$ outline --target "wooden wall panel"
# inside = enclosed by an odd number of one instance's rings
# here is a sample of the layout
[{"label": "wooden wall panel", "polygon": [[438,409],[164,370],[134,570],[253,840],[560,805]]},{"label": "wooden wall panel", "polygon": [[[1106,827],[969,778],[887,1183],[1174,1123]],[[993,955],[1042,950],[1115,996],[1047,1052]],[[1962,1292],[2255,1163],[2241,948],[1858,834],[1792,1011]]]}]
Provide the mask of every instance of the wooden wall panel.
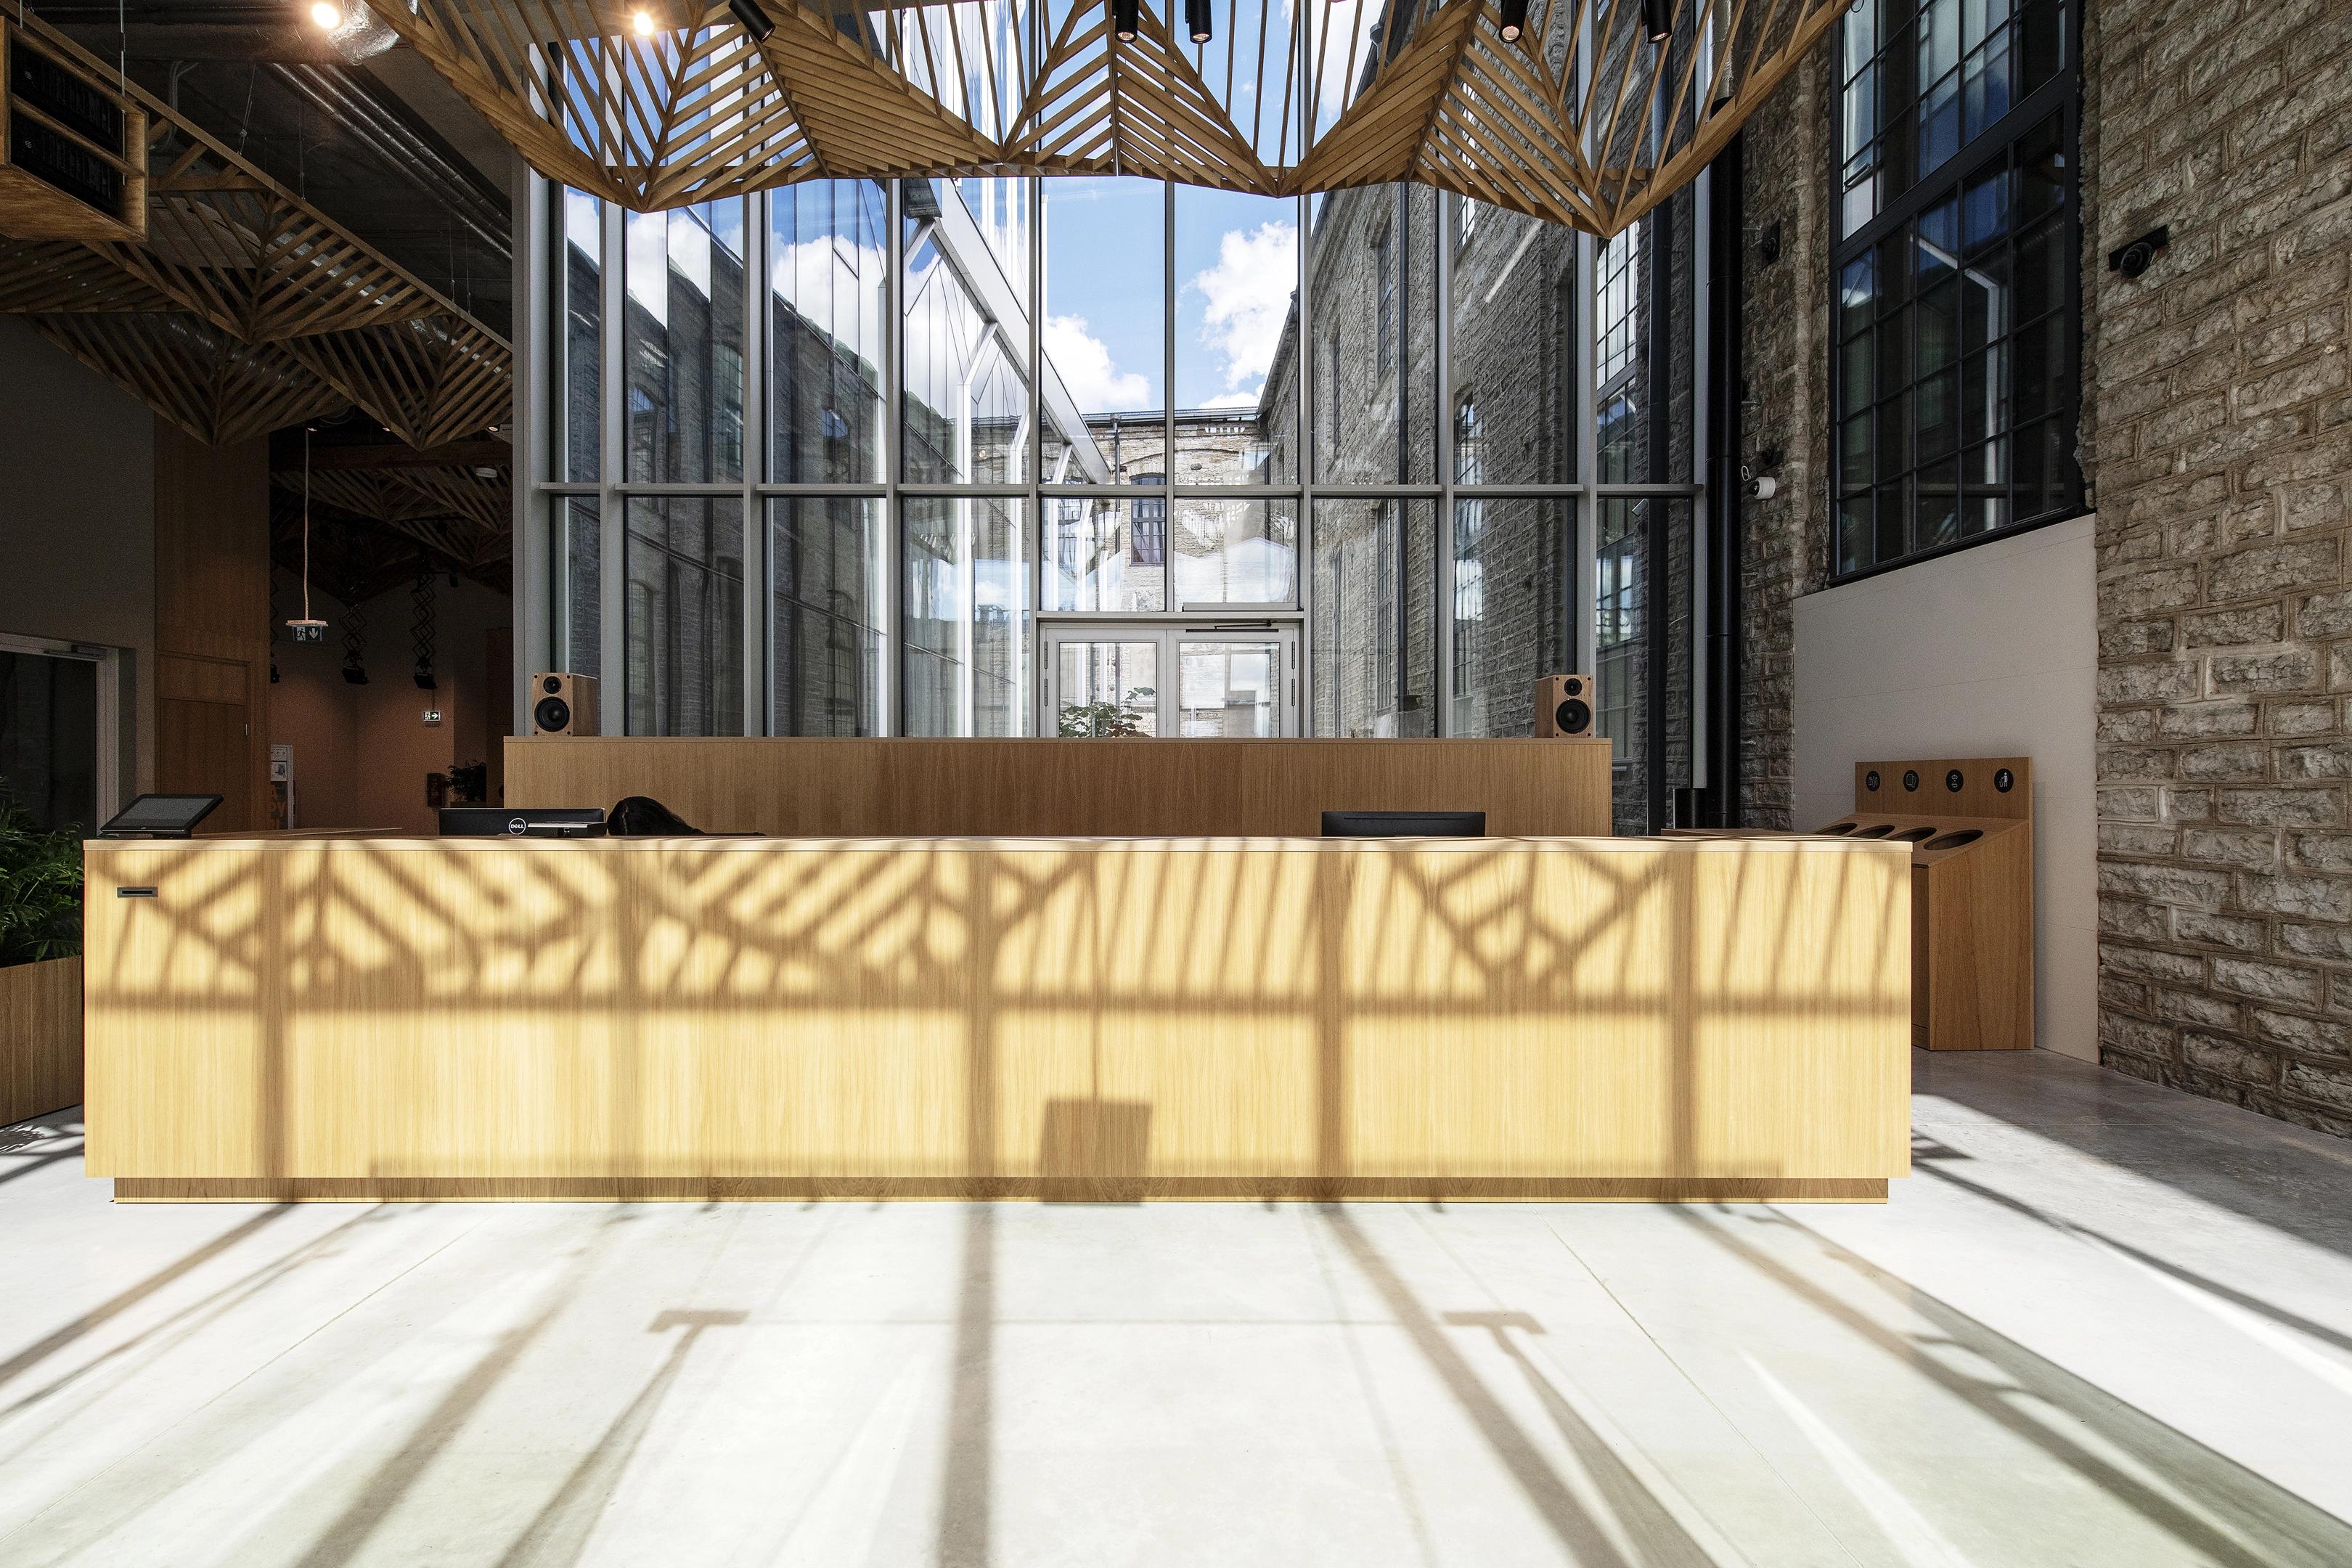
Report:
[{"label": "wooden wall panel", "polygon": [[229,447],[206,446],[161,417],[155,423],[155,592],[157,730],[154,787],[161,792],[220,793],[225,800],[204,826],[207,833],[251,831],[267,826],[268,774],[267,722],[269,566],[268,444],[260,438]]},{"label": "wooden wall panel", "polygon": [[19,1121],[80,1104],[83,1094],[83,961],[78,957],[0,967],[0,1123]]},{"label": "wooden wall panel", "polygon": [[1606,836],[1611,832],[1610,742],[1605,740],[923,740],[583,738],[541,737],[506,741],[506,805],[523,806],[605,806],[631,795],[652,795],[705,831],[764,833],[773,836],[1315,837],[1325,809],[1481,809],[1494,837]]},{"label": "wooden wall panel", "polygon": [[[124,1196],[362,1195],[558,1195],[564,1182],[653,1195],[1875,1195],[1908,1168],[1909,858],[1897,847],[1810,839],[1425,841],[426,840],[292,837],[92,847],[89,1172],[131,1182]],[[154,899],[116,899],[122,883],[154,886]]]}]

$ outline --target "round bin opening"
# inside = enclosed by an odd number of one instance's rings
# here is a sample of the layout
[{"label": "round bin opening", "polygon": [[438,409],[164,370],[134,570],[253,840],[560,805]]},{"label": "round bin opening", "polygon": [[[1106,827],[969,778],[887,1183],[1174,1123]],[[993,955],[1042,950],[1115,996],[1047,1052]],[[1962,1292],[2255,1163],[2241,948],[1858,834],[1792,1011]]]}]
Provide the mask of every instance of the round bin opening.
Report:
[{"label": "round bin opening", "polygon": [[1854,836],[1858,837],[1872,838],[1885,837],[1893,831],[1893,824],[1879,824],[1857,829]]},{"label": "round bin opening", "polygon": [[1935,831],[1932,827],[1922,826],[1906,830],[1894,836],[1896,840],[1916,843],[1927,838],[1933,835]]},{"label": "round bin opening", "polygon": [[1931,851],[1954,849],[1974,842],[1983,837],[1981,830],[1965,829],[1944,834],[1927,842],[1924,847]]},{"label": "round bin opening", "polygon": [[1823,835],[1843,835],[1853,832],[1856,825],[1851,822],[1840,822],[1830,825],[1820,830]]}]

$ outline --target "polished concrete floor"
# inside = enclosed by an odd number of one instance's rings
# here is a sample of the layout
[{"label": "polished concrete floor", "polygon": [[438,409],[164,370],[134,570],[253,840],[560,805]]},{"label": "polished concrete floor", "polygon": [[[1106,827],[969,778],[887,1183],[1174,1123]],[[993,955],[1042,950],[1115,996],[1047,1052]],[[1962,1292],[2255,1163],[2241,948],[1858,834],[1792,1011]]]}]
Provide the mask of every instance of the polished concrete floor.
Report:
[{"label": "polished concrete floor", "polygon": [[63,1117],[0,1134],[0,1564],[148,1565],[1024,1564],[2352,1564],[2352,1145],[2039,1054],[1919,1061],[1916,1172],[1884,1207],[824,1205],[119,1207],[80,1173],[76,1124]]}]

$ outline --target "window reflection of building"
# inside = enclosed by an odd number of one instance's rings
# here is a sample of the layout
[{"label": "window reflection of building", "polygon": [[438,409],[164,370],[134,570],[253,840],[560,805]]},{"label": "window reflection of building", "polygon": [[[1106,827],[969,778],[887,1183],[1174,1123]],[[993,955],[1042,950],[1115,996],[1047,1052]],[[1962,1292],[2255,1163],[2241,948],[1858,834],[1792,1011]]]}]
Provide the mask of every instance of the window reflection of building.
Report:
[{"label": "window reflection of building", "polygon": [[[1286,206],[1299,235],[1261,335],[1276,339],[1255,406],[1140,410],[1180,374],[1155,346],[1187,281],[1161,279],[1153,246],[1135,247],[1141,326],[1122,322],[1125,360],[1090,366],[1049,350],[1037,321],[1055,286],[1043,222],[1080,226],[1086,204],[1045,201],[1035,182],[963,179],[812,183],[646,220],[562,194],[561,437],[548,480],[585,491],[604,479],[624,503],[600,519],[596,494],[555,496],[569,662],[584,670],[602,648],[604,535],[618,529],[623,708],[629,727],[763,725],[783,734],[1032,732],[1042,612],[1149,617],[1253,605],[1304,618],[1308,727],[1331,734],[1529,733],[1534,676],[1577,666],[1581,626],[1601,668],[1603,721],[1629,764],[1647,765],[1651,628],[1688,614],[1677,584],[1692,508],[1662,511],[1600,487],[1665,483],[1692,474],[1687,375],[1690,202],[1605,243],[1420,186],[1369,186]],[[1240,652],[1177,722],[1239,724],[1250,672]],[[684,520],[659,488],[740,483],[747,503]],[[623,376],[598,375],[602,308],[627,308]],[[604,396],[625,437],[608,476],[593,461]],[[757,365],[745,366],[745,301],[766,280]],[[1598,559],[1575,560],[1579,506],[1591,506]],[[765,581],[742,587],[749,552]]]}]

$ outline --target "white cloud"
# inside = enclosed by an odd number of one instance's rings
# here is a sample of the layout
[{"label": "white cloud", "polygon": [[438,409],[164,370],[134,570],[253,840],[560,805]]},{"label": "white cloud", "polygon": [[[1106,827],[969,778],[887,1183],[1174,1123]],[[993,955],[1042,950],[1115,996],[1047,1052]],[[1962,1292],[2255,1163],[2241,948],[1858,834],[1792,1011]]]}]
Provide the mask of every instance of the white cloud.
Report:
[{"label": "white cloud", "polygon": [[1208,409],[1234,408],[1256,411],[1263,395],[1263,381],[1258,385],[1244,391],[1222,394],[1207,400],[1202,406]]},{"label": "white cloud", "polygon": [[1252,229],[1230,229],[1221,237],[1217,264],[1196,274],[1186,286],[1201,294],[1205,304],[1200,341],[1222,359],[1226,394],[1208,401],[1213,407],[1255,405],[1256,393],[1269,369],[1290,307],[1297,272],[1297,228],[1292,222],[1270,221]]},{"label": "white cloud", "polygon": [[1085,411],[1121,411],[1145,408],[1150,402],[1150,384],[1146,375],[1118,371],[1107,345],[1091,334],[1085,318],[1073,315],[1048,316],[1044,322],[1041,346],[1079,408]]}]

